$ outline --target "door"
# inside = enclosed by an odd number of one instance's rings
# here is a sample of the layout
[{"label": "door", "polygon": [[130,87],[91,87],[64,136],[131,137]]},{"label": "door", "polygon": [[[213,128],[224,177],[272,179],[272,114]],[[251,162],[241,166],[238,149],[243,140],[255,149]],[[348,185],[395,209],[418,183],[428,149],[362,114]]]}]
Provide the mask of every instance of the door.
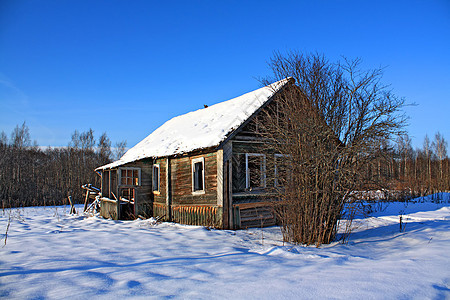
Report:
[{"label": "door", "polygon": [[120,206],[119,209],[120,216],[119,219],[124,220],[131,220],[135,218],[135,209],[136,189],[134,188],[122,188],[120,192],[119,203]]}]

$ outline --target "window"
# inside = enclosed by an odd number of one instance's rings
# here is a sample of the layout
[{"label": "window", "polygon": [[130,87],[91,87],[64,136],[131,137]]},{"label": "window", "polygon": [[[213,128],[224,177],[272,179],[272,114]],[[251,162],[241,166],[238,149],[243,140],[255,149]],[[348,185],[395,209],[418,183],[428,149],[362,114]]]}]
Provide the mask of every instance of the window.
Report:
[{"label": "window", "polygon": [[289,172],[288,155],[280,154],[275,154],[275,168],[274,173],[275,171],[275,177],[274,186],[277,187],[282,187],[286,186],[286,183],[289,178],[288,176]]},{"label": "window", "polygon": [[246,162],[246,190],[260,189],[266,187],[265,164],[265,154],[258,154],[246,153],[245,157],[246,159],[245,164]]},{"label": "window", "polygon": [[192,160],[192,189],[193,193],[203,193],[205,192],[205,188],[204,163],[204,159],[203,157],[201,158],[197,158]]},{"label": "window", "polygon": [[160,165],[158,164],[154,164],[153,166],[152,183],[152,188],[154,192],[159,192],[160,190]]},{"label": "window", "polygon": [[139,186],[140,184],[140,169],[138,168],[120,168],[120,183],[121,185],[130,186]]},{"label": "window", "polygon": [[122,188],[121,191],[121,197],[119,198],[124,199],[130,201],[133,203],[135,199],[135,189],[133,188]]}]

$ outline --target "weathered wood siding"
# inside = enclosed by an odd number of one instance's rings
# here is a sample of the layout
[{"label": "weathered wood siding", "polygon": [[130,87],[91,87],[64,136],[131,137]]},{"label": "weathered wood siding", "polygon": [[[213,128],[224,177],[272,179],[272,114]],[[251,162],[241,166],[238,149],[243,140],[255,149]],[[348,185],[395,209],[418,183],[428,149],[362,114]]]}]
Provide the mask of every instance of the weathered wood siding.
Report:
[{"label": "weathered wood siding", "polygon": [[196,225],[207,226],[211,227],[220,228],[222,223],[221,216],[222,215],[220,207],[209,205],[173,205],[172,210],[173,221],[178,223],[192,225]]},{"label": "weathered wood siding", "polygon": [[[138,161],[129,163],[124,165],[119,168],[110,170],[104,170],[102,173],[102,185],[101,189],[102,197],[113,200],[120,197],[121,189],[124,188],[130,187],[135,189],[135,200],[134,213],[136,217],[140,215],[145,217],[149,217],[153,215],[152,173],[152,168],[153,164],[151,159],[143,159]],[[140,168],[140,184],[137,186],[122,186],[118,177],[120,168]],[[113,208],[112,202],[104,201],[102,199],[102,211],[101,215],[106,218],[111,218],[116,219],[120,218],[120,205],[116,204],[117,208]]]},{"label": "weathered wood siding", "polygon": [[[180,157],[163,158],[157,159],[155,163],[160,164],[160,193],[154,193],[153,212],[153,216],[183,224],[210,226],[222,228],[222,206],[218,205],[217,175],[220,169],[217,162],[222,159],[215,150],[210,152],[194,155],[188,155]],[[192,185],[192,161],[198,158],[204,158],[204,193],[194,193]],[[167,170],[170,170],[170,181],[169,190],[167,187]],[[169,166],[166,165],[168,160]]]},{"label": "weathered wood siding", "polygon": [[[141,172],[140,185],[134,187],[136,192],[135,207],[135,213],[136,217],[140,215],[144,217],[150,217],[153,215],[152,211],[153,207],[152,202],[153,202],[152,183],[152,168],[153,166],[152,159],[143,159],[141,160],[123,165],[121,168],[125,168],[129,167],[140,168]],[[119,182],[119,195],[121,186]]]},{"label": "weathered wood siding", "polygon": [[[171,164],[172,197],[172,205],[186,205],[188,204],[201,205],[207,204],[212,205],[217,205],[217,161],[216,152],[206,153],[207,154],[174,158],[170,160]],[[204,171],[205,181],[205,194],[197,194],[193,193],[192,184],[192,160],[203,157],[205,161]]]},{"label": "weathered wood siding", "polygon": [[239,228],[260,227],[264,227],[273,226],[276,224],[276,217],[270,203],[264,202],[257,203],[250,203],[234,204],[234,213],[237,214],[236,219],[237,219],[236,226]]},{"label": "weathered wood siding", "polygon": [[103,171],[102,170],[101,177],[101,196],[104,197],[108,197],[109,193],[108,186],[109,171],[105,171],[107,170]]},{"label": "weathered wood siding", "polygon": [[160,203],[154,202],[153,205],[153,217],[154,217],[161,220],[168,220],[167,211],[168,211],[167,206],[165,203]]},{"label": "weathered wood siding", "polygon": [[[268,202],[275,199],[267,192],[269,185],[273,185],[273,171],[269,162],[272,158],[274,154],[263,150],[260,143],[244,141],[233,140],[232,145],[233,145],[232,164],[232,203],[233,209],[231,210],[232,216],[231,223],[234,229],[253,227],[264,227],[276,225],[276,220],[275,215]],[[245,153],[258,153],[265,154],[266,162],[266,189],[250,191],[245,190]]]},{"label": "weathered wood siding", "polygon": [[118,188],[117,183],[117,171],[118,170],[115,169],[111,170],[105,170],[102,172],[101,179],[102,177],[101,184],[101,193],[102,197],[111,198],[109,199],[114,199],[113,193],[114,195],[118,195],[117,188]]},{"label": "weathered wood siding", "polygon": [[223,145],[222,150],[222,166],[223,170],[222,185],[223,200],[222,198],[223,204],[223,214],[222,221],[224,229],[230,229],[234,228],[233,224],[232,189],[232,162],[231,164],[232,156],[232,141],[229,141]]},{"label": "weathered wood siding", "polygon": [[159,167],[160,173],[160,185],[159,192],[153,192],[154,196],[154,203],[162,204],[166,204],[166,189],[167,179],[166,170],[167,166],[166,162],[166,158],[160,158],[155,160],[155,164],[159,164],[160,168]]},{"label": "weathered wood siding", "polygon": [[100,215],[105,218],[117,220],[119,216],[119,209],[118,202],[110,199],[108,198],[102,198],[101,200],[101,204]]},{"label": "weathered wood siding", "polygon": [[[273,181],[274,175],[273,164],[274,152],[268,151],[264,140],[255,132],[259,130],[258,123],[255,118],[248,121],[246,125],[224,146],[224,165],[228,162],[231,166],[229,171],[231,179],[231,185],[228,192],[231,196],[227,199],[229,208],[227,211],[228,215],[228,227],[234,229],[251,227],[272,226],[276,224],[276,218],[269,201],[275,200],[268,192],[268,188],[274,185]],[[265,179],[266,189],[246,190],[246,176],[245,155],[249,153],[252,154],[264,154],[266,163],[265,174]],[[271,103],[270,107],[277,104]]]},{"label": "weathered wood siding", "polygon": [[[245,153],[258,154],[265,154],[266,166],[275,154],[267,151],[263,140],[255,133],[258,129],[258,123],[254,119],[248,121],[239,132],[218,149],[205,149],[201,152],[193,153],[177,157],[166,157],[155,159],[145,159],[122,166],[140,168],[141,172],[141,184],[135,188],[136,192],[136,215],[152,216],[181,223],[234,229],[258,226],[269,226],[275,223],[275,216],[266,202],[271,200],[266,190],[245,188]],[[204,158],[204,193],[193,192],[192,173],[192,161],[198,158]],[[120,194],[117,170],[112,172],[113,180],[107,180],[102,177],[102,195],[107,197],[113,190],[116,195]],[[160,176],[159,181],[159,191],[153,191],[152,184],[153,163],[159,165]],[[267,167],[266,172],[266,186],[273,186],[273,168]],[[116,185],[106,187],[106,183]]]}]

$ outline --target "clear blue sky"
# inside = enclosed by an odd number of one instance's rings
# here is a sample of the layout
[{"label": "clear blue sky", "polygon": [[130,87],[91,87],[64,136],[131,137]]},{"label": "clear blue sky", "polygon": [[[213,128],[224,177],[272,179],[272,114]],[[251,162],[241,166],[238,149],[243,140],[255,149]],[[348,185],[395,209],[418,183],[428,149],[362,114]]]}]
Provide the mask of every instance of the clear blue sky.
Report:
[{"label": "clear blue sky", "polygon": [[266,63],[275,51],[297,50],[306,52],[315,51],[322,53],[332,60],[345,56],[351,58],[361,57],[367,67],[387,66],[384,79],[390,84],[397,95],[419,105],[405,109],[411,118],[408,130],[413,139],[413,146],[421,146],[426,132],[432,139],[438,130],[449,140],[450,134],[450,1],[250,1],[82,1],[78,0],[42,1],[2,0],[0,4],[0,129],[9,135],[16,125],[26,121],[33,139],[43,146],[66,146],[74,130],[84,131],[91,127],[97,136],[106,131],[113,142],[127,140],[130,148],[167,120],[177,115],[232,98],[261,86],[257,78],[271,74]]}]

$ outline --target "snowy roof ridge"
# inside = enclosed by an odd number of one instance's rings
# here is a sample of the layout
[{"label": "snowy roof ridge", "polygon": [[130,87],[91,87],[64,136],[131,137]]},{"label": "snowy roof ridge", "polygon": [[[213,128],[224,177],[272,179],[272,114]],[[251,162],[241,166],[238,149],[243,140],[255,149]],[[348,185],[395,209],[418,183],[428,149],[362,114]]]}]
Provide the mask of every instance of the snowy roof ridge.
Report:
[{"label": "snowy roof ridge", "polygon": [[208,107],[187,113],[173,118],[167,121],[139,143],[130,149],[118,160],[109,164],[100,167],[95,170],[102,170],[117,167],[127,163],[150,157],[163,157],[191,152],[196,150],[220,145],[233,131],[237,129],[287,83],[291,80],[287,78],[232,99],[212,105]]}]

